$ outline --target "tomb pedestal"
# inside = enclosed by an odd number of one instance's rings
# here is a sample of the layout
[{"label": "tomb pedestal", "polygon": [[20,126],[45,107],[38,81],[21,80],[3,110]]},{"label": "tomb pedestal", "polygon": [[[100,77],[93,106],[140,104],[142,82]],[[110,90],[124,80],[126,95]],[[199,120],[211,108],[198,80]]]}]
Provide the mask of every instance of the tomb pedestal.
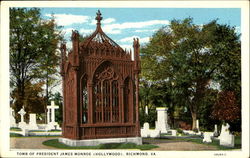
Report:
[{"label": "tomb pedestal", "polygon": [[168,109],[164,107],[158,107],[160,108],[156,108],[157,112],[157,121],[155,122],[156,126],[156,129],[161,131],[161,133],[167,133],[167,129],[168,130],[170,129],[167,121],[168,117],[167,116],[167,111]]},{"label": "tomb pedestal", "polygon": [[59,142],[63,143],[70,146],[95,146],[100,144],[113,143],[134,143],[138,145],[142,145],[142,138],[140,137],[127,137],[125,138],[115,138],[99,139],[92,139],[80,140],[76,140],[64,138],[59,138]]}]

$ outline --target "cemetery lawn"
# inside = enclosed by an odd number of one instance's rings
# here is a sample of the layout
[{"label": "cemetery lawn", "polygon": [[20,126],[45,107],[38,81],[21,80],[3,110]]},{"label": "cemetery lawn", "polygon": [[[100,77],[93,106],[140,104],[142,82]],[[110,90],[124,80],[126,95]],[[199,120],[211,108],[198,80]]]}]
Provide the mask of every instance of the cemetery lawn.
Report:
[{"label": "cemetery lawn", "polygon": [[102,144],[95,146],[82,146],[76,147],[68,146],[59,142],[58,139],[52,139],[50,140],[45,141],[41,144],[48,146],[63,149],[132,149],[149,150],[155,148],[159,147],[158,146],[150,144],[137,145],[133,143],[112,143]]},{"label": "cemetery lawn", "polygon": [[14,133],[10,133],[10,137],[12,137],[19,138],[17,137],[26,138],[39,137],[58,137],[58,135],[45,135],[47,136],[41,135],[28,136],[24,136],[20,134]]},{"label": "cemetery lawn", "polygon": [[17,127],[12,127],[11,126],[10,131],[22,131],[22,129]]},{"label": "cemetery lawn", "polygon": [[221,146],[220,147],[218,138],[216,141],[216,139],[212,139],[212,143],[203,143],[202,138],[195,138],[197,139],[191,138],[176,138],[170,139],[168,140],[176,141],[180,141],[193,142],[199,144],[204,144],[214,146],[219,150],[228,150],[237,149],[241,149],[241,136],[235,136],[235,146],[233,148],[229,147]]}]

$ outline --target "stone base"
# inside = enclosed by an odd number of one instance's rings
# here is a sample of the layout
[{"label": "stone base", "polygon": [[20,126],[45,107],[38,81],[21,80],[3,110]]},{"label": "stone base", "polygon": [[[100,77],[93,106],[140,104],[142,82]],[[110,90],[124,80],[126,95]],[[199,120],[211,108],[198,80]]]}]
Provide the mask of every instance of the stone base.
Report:
[{"label": "stone base", "polygon": [[138,145],[141,145],[142,143],[142,138],[140,137],[129,137],[125,138],[113,138],[97,139],[92,139],[80,140],[76,140],[65,138],[59,138],[59,142],[63,143],[69,146],[96,146],[100,144],[111,143],[134,143]]}]

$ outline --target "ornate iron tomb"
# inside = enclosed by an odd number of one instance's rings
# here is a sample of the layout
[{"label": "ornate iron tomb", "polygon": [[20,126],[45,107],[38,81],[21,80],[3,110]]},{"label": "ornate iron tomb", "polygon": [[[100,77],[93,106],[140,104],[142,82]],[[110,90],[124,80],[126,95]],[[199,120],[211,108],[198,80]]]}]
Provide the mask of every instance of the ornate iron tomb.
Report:
[{"label": "ornate iron tomb", "polygon": [[133,142],[137,144],[141,144],[139,117],[139,78],[140,68],[139,47],[140,47],[138,39],[134,39],[133,47],[134,49],[134,62],[131,58],[131,51],[125,51],[102,31],[101,24],[102,17],[100,11],[98,10],[96,18],[97,24],[95,32],[87,38],[81,42],[79,40],[79,35],[77,31],[72,31],[72,48],[67,57],[65,44],[62,44],[61,49],[62,56],[61,67],[61,73],[63,81],[63,96],[64,100],[62,133],[63,137],[58,140],[71,146],[88,145],[95,145],[106,142]]}]

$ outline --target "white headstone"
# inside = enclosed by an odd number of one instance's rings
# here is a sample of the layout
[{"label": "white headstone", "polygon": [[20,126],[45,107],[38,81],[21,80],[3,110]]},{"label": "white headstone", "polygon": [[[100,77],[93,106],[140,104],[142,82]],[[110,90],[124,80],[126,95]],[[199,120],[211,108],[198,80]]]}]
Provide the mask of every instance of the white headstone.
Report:
[{"label": "white headstone", "polygon": [[47,124],[46,128],[47,130],[56,129],[60,129],[59,125],[56,121],[55,123],[55,109],[59,109],[59,106],[55,105],[54,101],[51,101],[51,106],[47,106],[48,111],[47,114]]},{"label": "white headstone", "polygon": [[172,134],[172,136],[177,136],[177,130],[171,130]]},{"label": "white headstone", "polygon": [[25,121],[24,123],[24,115],[27,113],[24,111],[24,107],[17,113],[20,114],[21,118],[21,122],[19,122],[18,127],[24,129],[22,128],[26,128],[27,125]]},{"label": "white headstone", "polygon": [[199,120],[196,120],[196,126],[199,132]]},{"label": "white headstone", "polygon": [[29,121],[29,127],[28,125],[29,130],[33,130],[38,129],[38,127],[36,121],[36,114],[29,114],[29,118],[30,116]]},{"label": "white headstone", "polygon": [[149,130],[149,123],[147,122],[146,121],[143,125],[143,129]]},{"label": "white headstone", "polygon": [[167,111],[168,109],[164,107],[159,107],[161,108],[156,108],[157,112],[157,121],[155,122],[156,124],[156,129],[161,131],[161,133],[167,133],[167,129],[168,130],[170,129],[167,121],[168,119]]},{"label": "white headstone", "polygon": [[152,129],[149,128],[149,122],[148,124],[147,122],[143,124],[143,128],[141,130],[141,137],[143,137],[148,138],[146,137],[155,138],[159,138],[161,133],[160,130]]},{"label": "white headstone", "polygon": [[219,137],[220,143],[220,145],[230,147],[234,147],[234,135],[230,134],[229,128],[230,128],[229,124],[227,123],[226,125],[222,125],[221,133]]},{"label": "white headstone", "polygon": [[148,106],[146,106],[145,109],[145,114],[148,115]]},{"label": "white headstone", "polygon": [[16,121],[14,117],[15,113],[14,115],[14,108],[13,110],[10,106],[10,127],[17,127]]},{"label": "white headstone", "polygon": [[218,131],[217,124],[215,124],[214,132],[214,136],[217,137],[218,135]]},{"label": "white headstone", "polygon": [[213,132],[206,132],[205,131],[204,136],[203,142],[209,143],[213,141],[212,140],[211,138],[213,137]]}]

